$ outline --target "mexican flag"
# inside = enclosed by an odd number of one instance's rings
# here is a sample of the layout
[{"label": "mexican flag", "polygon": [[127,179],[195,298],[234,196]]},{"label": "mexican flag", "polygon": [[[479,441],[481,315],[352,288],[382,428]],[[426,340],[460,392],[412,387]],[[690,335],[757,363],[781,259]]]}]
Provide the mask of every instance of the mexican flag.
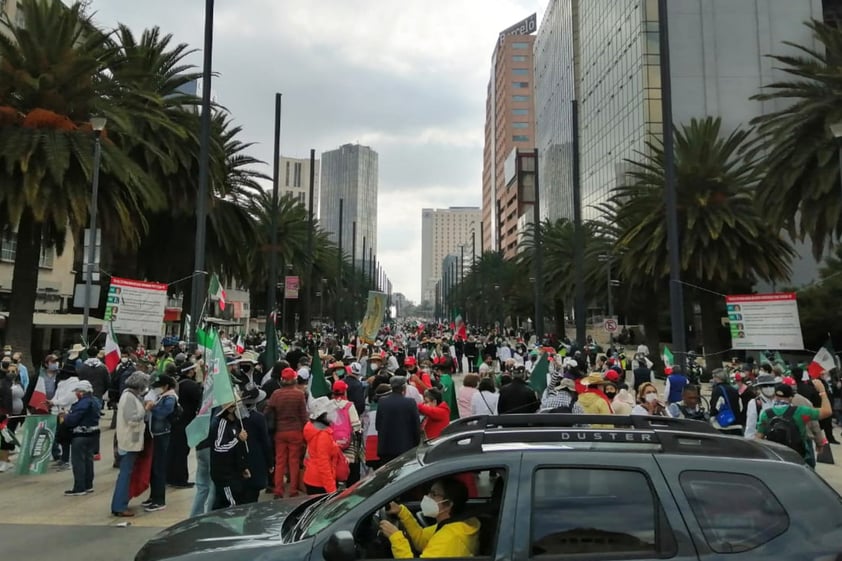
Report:
[{"label": "mexican flag", "polygon": [[105,352],[104,362],[109,373],[113,373],[119,364],[120,362],[120,350],[113,332],[113,325],[110,323],[105,326],[106,333],[104,350]]},{"label": "mexican flag", "polygon": [[190,447],[194,447],[207,438],[209,434],[212,408],[235,401],[235,396],[230,377],[227,367],[221,341],[217,333],[197,330],[197,341],[206,345],[207,353],[203,354],[207,371],[203,386],[203,394],[198,414],[186,427],[187,440]]},{"label": "mexican flag", "polygon": [[674,360],[674,356],[668,347],[665,346],[664,351],[662,357],[665,367],[671,367],[675,364]]},{"label": "mexican flag", "polygon": [[236,352],[241,355],[245,352],[245,343],[243,338],[242,335],[238,335],[236,342]]},{"label": "mexican flag", "polygon": [[817,353],[807,368],[810,378],[815,379],[821,376],[823,372],[832,370],[836,365],[834,356],[829,340]]},{"label": "mexican flag", "polygon": [[311,374],[310,393],[312,398],[325,397],[329,397],[333,394],[330,386],[329,386],[325,376],[320,356],[317,350],[313,355],[311,366]]},{"label": "mexican flag", "polygon": [[547,387],[547,377],[549,370],[549,365],[548,354],[544,351],[540,356],[534,366],[529,378],[529,384],[534,391],[540,396],[543,394]]},{"label": "mexican flag", "polygon": [[210,282],[208,294],[211,300],[218,300],[220,310],[225,310],[226,304],[226,292],[221,284],[217,275],[213,274]]}]

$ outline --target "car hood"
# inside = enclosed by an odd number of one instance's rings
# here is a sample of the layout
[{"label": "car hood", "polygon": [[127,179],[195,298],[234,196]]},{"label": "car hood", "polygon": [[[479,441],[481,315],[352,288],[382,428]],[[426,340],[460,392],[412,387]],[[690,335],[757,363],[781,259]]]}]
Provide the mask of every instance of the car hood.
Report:
[{"label": "car hood", "polygon": [[[243,550],[276,547],[283,544],[282,529],[284,522],[295,509],[315,498],[306,496],[287,500],[275,500],[238,506],[215,511],[180,522],[162,531],[147,542],[136,555],[135,561],[154,561],[173,560],[183,558],[198,559],[197,553],[207,553],[215,560],[226,558],[225,553],[229,552],[244,560]],[[304,546],[302,541],[288,546],[292,548]]]}]

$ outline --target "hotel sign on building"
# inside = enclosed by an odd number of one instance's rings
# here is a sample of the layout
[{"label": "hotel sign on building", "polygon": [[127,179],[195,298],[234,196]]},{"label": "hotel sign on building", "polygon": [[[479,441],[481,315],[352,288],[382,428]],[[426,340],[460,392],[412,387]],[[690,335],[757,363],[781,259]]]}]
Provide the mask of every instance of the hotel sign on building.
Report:
[{"label": "hotel sign on building", "polygon": [[499,34],[499,45],[502,46],[505,42],[506,36],[529,35],[537,31],[537,13],[533,13],[533,14],[506,29]]}]

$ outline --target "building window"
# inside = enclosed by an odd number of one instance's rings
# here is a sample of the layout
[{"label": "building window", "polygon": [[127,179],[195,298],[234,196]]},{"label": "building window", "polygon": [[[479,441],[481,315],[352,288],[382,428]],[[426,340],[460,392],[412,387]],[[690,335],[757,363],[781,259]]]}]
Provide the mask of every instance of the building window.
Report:
[{"label": "building window", "polygon": [[529,44],[524,42],[516,42],[512,43],[512,48],[515,49],[527,49],[529,48]]},{"label": "building window", "polygon": [[527,56],[523,55],[513,55],[512,60],[514,62],[526,62],[527,60]]},{"label": "building window", "polygon": [[[716,472],[686,471],[680,474],[680,483],[695,517],[710,548],[717,553],[739,553],[748,551],[768,543],[786,531],[790,523],[788,515],[771,490],[761,480],[749,475]],[[737,512],[734,505],[741,505]]]},{"label": "building window", "polygon": [[528,142],[529,140],[529,136],[527,135],[513,135],[512,140],[515,142]]},{"label": "building window", "polygon": [[529,96],[527,95],[514,95],[513,97],[513,101],[516,102],[528,102],[529,100]]},{"label": "building window", "polygon": [[290,162],[288,161],[286,162],[285,171],[285,186],[290,186]]},{"label": "building window", "polygon": [[516,81],[512,83],[514,88],[528,88],[530,83],[526,82],[520,82]]},{"label": "building window", "polygon": [[546,558],[557,556],[599,555],[613,558],[652,557],[669,556],[675,552],[675,543],[670,530],[659,514],[661,510],[645,474],[630,470],[547,468],[534,471],[530,541],[531,557]]},{"label": "building window", "polygon": [[[16,256],[16,234],[12,233],[4,233],[0,238],[0,262],[14,263]],[[51,247],[46,247],[42,245],[39,260],[39,268],[51,269],[53,267],[55,250]]]},{"label": "building window", "polygon": [[305,205],[305,194],[303,191],[298,193],[298,199],[300,204]]},{"label": "building window", "polygon": [[294,164],[294,182],[293,187],[301,187],[301,175],[302,165],[299,161]]},{"label": "building window", "polygon": [[524,129],[529,127],[529,123],[527,122],[515,122],[512,124],[513,128],[520,129]]},{"label": "building window", "polygon": [[516,68],[512,71],[514,75],[528,75],[529,73],[529,69],[525,68]]},{"label": "building window", "polygon": [[529,112],[528,109],[513,109],[512,111],[513,115],[519,116],[523,116],[528,115]]}]

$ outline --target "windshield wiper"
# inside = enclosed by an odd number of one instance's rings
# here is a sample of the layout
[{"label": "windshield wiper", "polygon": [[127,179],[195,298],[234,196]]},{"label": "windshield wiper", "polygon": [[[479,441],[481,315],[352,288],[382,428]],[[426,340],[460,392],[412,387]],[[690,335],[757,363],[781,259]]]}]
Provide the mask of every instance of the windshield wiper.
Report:
[{"label": "windshield wiper", "polygon": [[299,539],[310,523],[318,510],[318,507],[335,494],[335,492],[333,493],[327,494],[311,503],[305,510],[293,528],[292,534],[295,540]]}]

